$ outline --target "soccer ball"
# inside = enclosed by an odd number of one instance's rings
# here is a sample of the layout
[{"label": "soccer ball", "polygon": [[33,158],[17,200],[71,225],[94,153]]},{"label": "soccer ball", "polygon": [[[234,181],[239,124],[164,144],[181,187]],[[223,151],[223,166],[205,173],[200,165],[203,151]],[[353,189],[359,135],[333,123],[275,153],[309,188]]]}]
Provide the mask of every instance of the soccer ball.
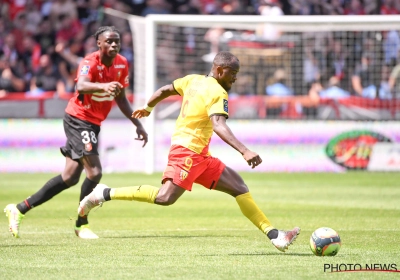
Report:
[{"label": "soccer ball", "polygon": [[341,240],[337,232],[331,228],[325,227],[321,227],[313,232],[310,238],[310,247],[312,252],[317,256],[335,256],[338,252],[341,246]]}]

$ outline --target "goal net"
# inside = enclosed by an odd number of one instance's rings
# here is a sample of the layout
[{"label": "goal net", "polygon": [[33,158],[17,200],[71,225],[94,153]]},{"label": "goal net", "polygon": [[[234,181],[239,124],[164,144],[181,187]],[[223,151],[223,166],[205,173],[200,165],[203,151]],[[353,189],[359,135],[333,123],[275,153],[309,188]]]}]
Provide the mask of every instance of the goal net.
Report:
[{"label": "goal net", "polygon": [[[152,15],[142,18],[107,9],[108,14],[125,18],[129,21],[134,40],[134,82],[135,106],[143,106],[145,101],[157,88],[169,83],[175,79],[191,73],[208,74],[215,54],[220,51],[230,51],[239,58],[241,68],[236,82],[230,92],[229,110],[231,119],[277,120],[398,120],[400,107],[400,39],[399,28],[400,18],[396,16],[295,16],[270,17],[256,16]],[[146,128],[158,137],[162,134],[167,135],[180,111],[180,99],[171,98],[158,105],[150,119],[146,119]],[[150,172],[158,165],[153,160],[158,147],[151,146],[147,155],[150,159],[145,168]],[[155,130],[153,125],[159,121],[164,123]]]}]

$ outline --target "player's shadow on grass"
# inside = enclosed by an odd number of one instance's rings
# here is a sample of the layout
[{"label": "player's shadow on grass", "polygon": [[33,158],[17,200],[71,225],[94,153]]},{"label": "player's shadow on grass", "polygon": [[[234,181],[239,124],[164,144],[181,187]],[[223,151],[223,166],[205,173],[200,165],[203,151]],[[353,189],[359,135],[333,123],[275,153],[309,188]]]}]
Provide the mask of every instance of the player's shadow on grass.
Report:
[{"label": "player's shadow on grass", "polygon": [[284,253],[274,252],[260,252],[258,253],[231,253],[227,255],[236,256],[281,256],[285,255],[292,256],[297,256],[308,257],[311,255],[307,253],[300,253],[288,252]]},{"label": "player's shadow on grass", "polygon": [[8,247],[48,247],[55,246],[60,247],[60,245],[58,244],[3,244],[5,245],[0,245],[0,249],[2,246],[3,248]]},{"label": "player's shadow on grass", "polygon": [[219,236],[211,235],[198,235],[200,236],[194,235],[187,236],[181,235],[183,236],[169,235],[139,235],[141,236],[135,235],[131,235],[133,236],[103,236],[100,238],[105,239],[128,239],[128,238],[132,239],[156,238],[177,238],[175,239],[184,238],[222,238],[220,237],[227,238],[232,237],[234,236],[224,235],[217,235]]}]

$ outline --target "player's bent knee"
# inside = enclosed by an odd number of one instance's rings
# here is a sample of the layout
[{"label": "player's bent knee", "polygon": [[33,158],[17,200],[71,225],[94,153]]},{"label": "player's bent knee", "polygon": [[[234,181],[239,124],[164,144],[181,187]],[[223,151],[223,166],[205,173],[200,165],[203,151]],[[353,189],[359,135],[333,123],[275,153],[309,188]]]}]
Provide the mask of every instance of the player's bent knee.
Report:
[{"label": "player's bent knee", "polygon": [[165,206],[169,206],[175,203],[178,200],[175,197],[171,196],[157,196],[157,197],[154,203],[160,205]]},{"label": "player's bent knee", "polygon": [[249,190],[246,184],[242,183],[244,184],[239,184],[234,187],[232,191],[233,195],[233,196],[237,197],[236,196],[246,193],[250,192],[249,191]]},{"label": "player's bent knee", "polygon": [[92,181],[96,182],[100,182],[100,181],[102,177],[102,172],[100,170],[96,171],[98,170],[94,171],[93,171],[89,173],[87,173],[87,178],[91,180]]},{"label": "player's bent knee", "polygon": [[67,186],[70,187],[74,186],[74,185],[78,184],[80,177],[78,176],[79,177],[74,176],[76,177],[69,177],[63,178],[64,181]]}]

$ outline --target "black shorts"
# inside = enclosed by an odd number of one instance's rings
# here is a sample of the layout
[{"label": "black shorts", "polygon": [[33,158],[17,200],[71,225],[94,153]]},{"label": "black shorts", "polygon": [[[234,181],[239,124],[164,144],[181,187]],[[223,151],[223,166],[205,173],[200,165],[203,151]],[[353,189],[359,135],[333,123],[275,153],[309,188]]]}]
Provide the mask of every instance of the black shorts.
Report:
[{"label": "black shorts", "polygon": [[85,155],[99,155],[98,150],[98,136],[100,132],[100,126],[93,124],[89,122],[78,119],[66,113],[63,120],[64,130],[67,138],[66,145],[60,148],[61,153],[66,157],[69,157],[74,160],[77,160],[81,158]]}]

